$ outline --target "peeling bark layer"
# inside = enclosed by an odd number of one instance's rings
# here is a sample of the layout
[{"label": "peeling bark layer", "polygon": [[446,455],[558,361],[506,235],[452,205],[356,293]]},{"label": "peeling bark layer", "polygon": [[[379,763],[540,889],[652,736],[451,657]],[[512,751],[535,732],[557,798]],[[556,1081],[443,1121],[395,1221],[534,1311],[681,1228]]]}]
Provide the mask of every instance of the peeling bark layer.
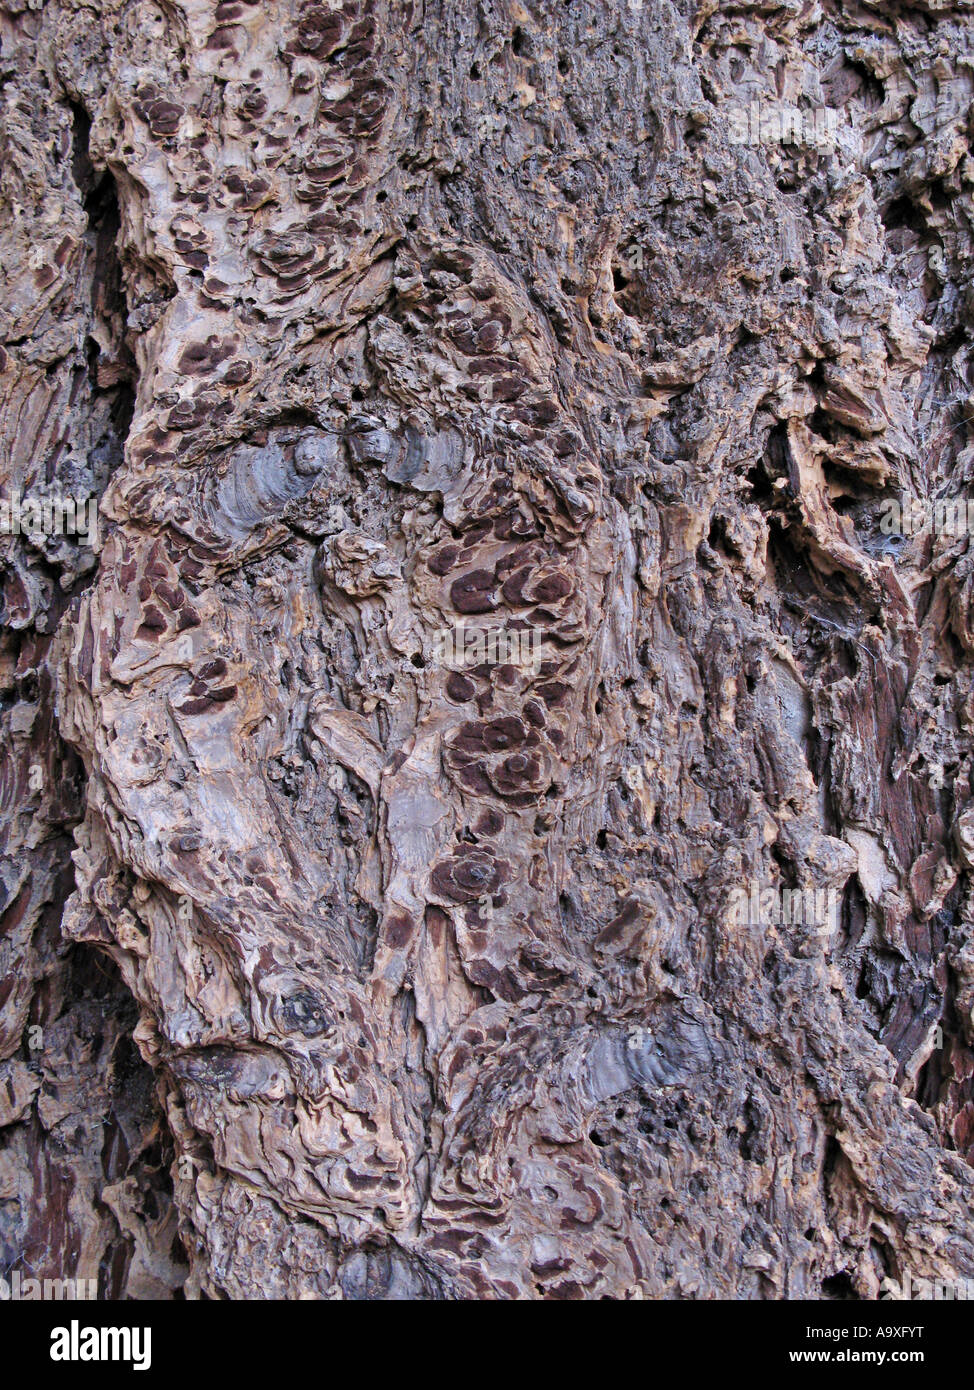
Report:
[{"label": "peeling bark layer", "polygon": [[[26,535],[4,537],[4,734],[0,1206],[6,1263],[99,1279],[107,1295],[394,1298],[878,1298],[917,1280],[973,1276],[974,1053],[971,554],[967,536],[891,535],[881,521],[890,500],[964,496],[971,476],[972,4],[527,3],[419,4],[375,0],[19,6],[4,12],[2,460],[6,493],[51,490],[99,497],[97,545]],[[836,922],[740,920],[753,892],[841,903]],[[514,638],[533,659],[445,663],[443,638],[461,628]],[[802,116],[782,139],[781,110]]]}]

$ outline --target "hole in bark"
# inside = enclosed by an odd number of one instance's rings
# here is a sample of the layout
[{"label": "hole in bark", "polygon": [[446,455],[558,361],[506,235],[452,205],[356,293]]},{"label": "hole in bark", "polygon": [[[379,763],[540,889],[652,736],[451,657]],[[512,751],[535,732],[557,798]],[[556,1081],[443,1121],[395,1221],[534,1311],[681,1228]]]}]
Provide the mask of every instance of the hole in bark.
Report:
[{"label": "hole in bark", "polygon": [[112,345],[112,355],[106,360],[96,335],[89,333],[86,340],[86,358],[91,392],[109,398],[110,429],[99,438],[90,452],[96,467],[96,486],[102,489],[119,462],[134,412],[134,358],[126,341],[128,313],[117,242],[120,228],[120,212],[116,182],[109,171],[96,172],[89,154],[90,119],[81,104],[71,103],[73,121],[72,142],[72,171],[88,220],[86,239],[93,255],[91,291],[91,321]]},{"label": "hole in bark", "polygon": [[[840,921],[842,933],[841,943],[843,950],[855,947],[863,936],[868,918],[868,905],[857,875],[853,874],[848,881],[844,890],[840,914]],[[836,951],[840,943],[836,942]]]},{"label": "hole in bark", "polygon": [[757,503],[769,503],[775,500],[774,493],[763,463],[758,460],[746,474],[745,479],[751,490],[751,500]]},{"label": "hole in bark", "polygon": [[922,211],[916,207],[909,197],[901,196],[893,200],[881,214],[882,221],[889,232],[901,228],[906,228],[922,236],[926,233],[927,228],[926,219]]},{"label": "hole in bark", "polygon": [[851,1301],[859,1300],[850,1276],[844,1270],[823,1280],[821,1287],[823,1298],[828,1300]]}]

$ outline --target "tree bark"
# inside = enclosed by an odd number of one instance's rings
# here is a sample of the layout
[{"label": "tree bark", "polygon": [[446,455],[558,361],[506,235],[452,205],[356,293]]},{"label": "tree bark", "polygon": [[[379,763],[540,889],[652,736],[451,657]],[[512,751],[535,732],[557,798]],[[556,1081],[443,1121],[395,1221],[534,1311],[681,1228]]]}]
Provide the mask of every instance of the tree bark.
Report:
[{"label": "tree bark", "polygon": [[974,937],[972,933],[974,572],[967,530],[902,520],[965,494],[971,478],[972,3],[483,0],[464,5],[396,0],[6,2],[3,12],[2,495],[97,497],[98,537],[4,536],[0,1224],[4,1268],[98,1280],[104,1297],[872,1299],[974,1275]]}]

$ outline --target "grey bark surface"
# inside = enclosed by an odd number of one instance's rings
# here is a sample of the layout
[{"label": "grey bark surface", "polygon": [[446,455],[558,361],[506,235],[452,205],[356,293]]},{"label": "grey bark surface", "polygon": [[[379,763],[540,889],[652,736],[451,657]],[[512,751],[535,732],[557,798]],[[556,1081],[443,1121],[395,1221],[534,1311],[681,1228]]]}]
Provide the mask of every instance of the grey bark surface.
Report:
[{"label": "grey bark surface", "polygon": [[[105,1297],[519,1298],[895,1298],[907,1280],[974,1277],[974,934],[972,930],[974,555],[966,536],[885,534],[880,520],[890,499],[965,498],[972,479],[972,3],[452,2],[7,2],[2,6],[0,464],[2,493],[98,496],[98,544],[42,535],[0,537],[4,629],[0,822],[0,1252],[3,1268],[97,1280]],[[438,656],[440,634],[461,624],[530,634],[540,666],[485,662],[452,672]],[[839,925],[738,921],[734,894],[755,886],[838,898]],[[834,139],[739,140],[735,119],[776,108],[838,113]]]}]

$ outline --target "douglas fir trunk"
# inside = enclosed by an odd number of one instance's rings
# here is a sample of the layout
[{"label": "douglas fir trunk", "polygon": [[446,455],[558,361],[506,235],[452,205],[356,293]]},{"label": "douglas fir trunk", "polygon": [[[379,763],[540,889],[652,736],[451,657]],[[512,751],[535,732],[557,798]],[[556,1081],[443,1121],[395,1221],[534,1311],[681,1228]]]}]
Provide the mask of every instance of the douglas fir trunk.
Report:
[{"label": "douglas fir trunk", "polygon": [[974,935],[973,562],[965,502],[972,473],[972,0],[740,0],[263,0],[6,0],[2,18],[0,458],[4,752],[0,817],[0,1250],[4,1272],[95,1279],[103,1297],[874,1299],[974,1275]]}]

